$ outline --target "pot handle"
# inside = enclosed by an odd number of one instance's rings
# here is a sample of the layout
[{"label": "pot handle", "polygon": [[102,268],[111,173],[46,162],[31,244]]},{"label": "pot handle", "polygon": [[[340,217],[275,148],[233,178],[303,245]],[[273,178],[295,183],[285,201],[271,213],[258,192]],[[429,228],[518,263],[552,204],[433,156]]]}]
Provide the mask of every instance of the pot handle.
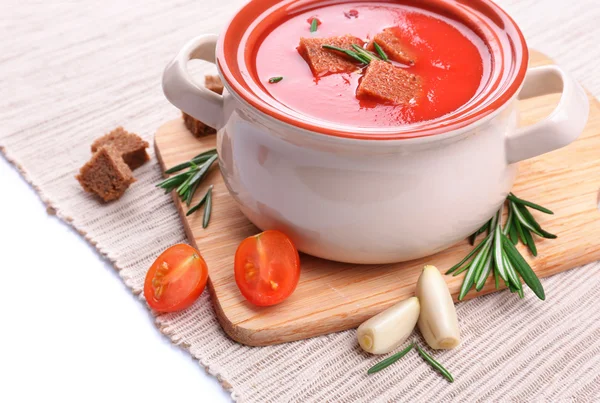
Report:
[{"label": "pot handle", "polygon": [[216,52],[217,35],[207,34],[195,38],[186,43],[176,56],[165,68],[162,79],[163,92],[169,101],[179,109],[209,126],[217,129],[221,127],[223,104],[223,96],[209,90],[202,86],[195,83],[188,71],[187,65],[190,60],[199,59],[214,63],[216,62]]},{"label": "pot handle", "polygon": [[557,66],[552,65],[528,69],[523,88],[518,95],[518,99],[525,99],[555,93],[562,93],[558,106],[548,117],[530,126],[521,128],[513,135],[508,136],[506,145],[508,162],[514,163],[540,155],[563,147],[574,141],[582,132],[587,122],[589,111],[589,103],[587,95],[581,86],[569,75]]}]

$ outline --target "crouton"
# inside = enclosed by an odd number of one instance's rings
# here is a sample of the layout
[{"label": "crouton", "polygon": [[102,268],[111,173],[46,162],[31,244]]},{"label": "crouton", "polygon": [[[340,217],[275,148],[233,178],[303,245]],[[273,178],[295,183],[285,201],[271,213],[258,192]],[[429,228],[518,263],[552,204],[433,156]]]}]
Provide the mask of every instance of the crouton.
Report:
[{"label": "crouton", "polygon": [[356,70],[357,65],[343,55],[337,52],[325,49],[321,46],[326,44],[345,49],[352,50],[352,44],[363,46],[363,41],[356,37],[349,35],[326,38],[301,38],[300,43],[297,49],[298,51],[310,66],[314,76],[319,77],[331,74],[349,72]]},{"label": "crouton", "polygon": [[149,147],[148,142],[142,140],[138,135],[126,131],[121,127],[118,128],[103,136],[94,141],[91,147],[91,151],[94,153],[104,146],[111,146],[118,151],[126,164],[133,170],[143,165],[143,164],[150,159],[145,149]]},{"label": "crouton", "polygon": [[210,90],[221,95],[223,94],[223,91],[224,87],[222,82],[219,76],[218,75],[212,76],[214,75],[206,75],[205,78],[205,87]]},{"label": "crouton", "polygon": [[[196,137],[199,137],[216,133],[215,129],[208,126],[184,112],[183,111],[182,115],[185,125],[190,132]],[[219,76],[205,75],[205,87],[210,90],[221,95],[222,95],[224,87],[222,82]]]},{"label": "crouton", "polygon": [[391,60],[401,63],[410,65],[414,65],[414,57],[407,52],[406,48],[394,33],[392,29],[388,28],[377,34],[369,44],[367,48],[372,51],[376,51],[372,42],[376,42]]},{"label": "crouton", "polygon": [[85,191],[96,194],[106,202],[120,198],[127,189],[135,180],[130,169],[121,156],[119,152],[113,146],[101,146],[88,162],[80,169],[80,173],[75,177],[79,182]]},{"label": "crouton", "polygon": [[357,89],[357,97],[361,99],[369,98],[377,100],[381,102],[397,104],[408,104],[420,94],[421,90],[421,81],[419,77],[410,73],[404,69],[382,61],[374,60],[369,65]]}]

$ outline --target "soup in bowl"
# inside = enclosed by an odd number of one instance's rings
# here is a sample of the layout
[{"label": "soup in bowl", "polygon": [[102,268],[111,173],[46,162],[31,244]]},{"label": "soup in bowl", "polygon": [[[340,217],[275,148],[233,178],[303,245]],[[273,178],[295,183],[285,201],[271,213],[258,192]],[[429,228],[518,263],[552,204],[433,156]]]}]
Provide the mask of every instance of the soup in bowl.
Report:
[{"label": "soup in bowl", "polygon": [[[235,15],[221,36],[203,35],[188,42],[165,70],[162,83],[167,98],[183,111],[217,129],[219,164],[227,187],[245,215],[261,230],[278,229],[289,235],[301,251],[326,259],[356,263],[388,263],[414,259],[441,251],[474,232],[499,209],[515,181],[518,162],[567,145],[580,134],[587,120],[588,101],[580,86],[555,65],[527,70],[528,52],[524,38],[512,19],[491,1],[406,0],[402,1],[267,0],[250,2]],[[552,92],[563,93],[556,111],[540,122],[527,128],[517,128],[516,100]],[[185,66],[194,57],[216,63],[225,87],[222,97],[195,84]]]}]

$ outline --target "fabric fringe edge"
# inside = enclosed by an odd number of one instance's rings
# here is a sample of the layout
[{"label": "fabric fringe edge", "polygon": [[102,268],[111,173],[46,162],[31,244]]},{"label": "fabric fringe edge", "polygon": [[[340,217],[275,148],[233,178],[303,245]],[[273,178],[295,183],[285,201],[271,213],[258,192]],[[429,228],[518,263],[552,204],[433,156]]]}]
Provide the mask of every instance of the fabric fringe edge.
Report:
[{"label": "fabric fringe edge", "polygon": [[[100,247],[96,241],[89,237],[87,233],[76,226],[73,218],[62,213],[45,194],[40,187],[36,185],[22,165],[18,162],[16,158],[9,153],[5,146],[0,145],[0,153],[5,159],[10,164],[18,171],[21,176],[34,190],[44,205],[46,209],[47,214],[55,216],[72,228],[79,234],[99,253],[101,257],[109,261],[127,287],[138,299],[141,303],[145,302],[142,289],[138,289],[133,286],[130,279],[123,275],[122,269],[110,255],[107,251]],[[193,359],[197,360],[207,373],[216,378],[219,383],[230,395],[231,399],[235,402],[241,402],[240,397],[234,389],[230,382],[218,371],[213,368],[201,357],[191,353],[190,346],[186,343],[182,343],[171,330],[161,322],[160,317],[145,304],[152,316],[154,325],[161,334],[169,339],[171,343],[181,348],[189,354]]]}]

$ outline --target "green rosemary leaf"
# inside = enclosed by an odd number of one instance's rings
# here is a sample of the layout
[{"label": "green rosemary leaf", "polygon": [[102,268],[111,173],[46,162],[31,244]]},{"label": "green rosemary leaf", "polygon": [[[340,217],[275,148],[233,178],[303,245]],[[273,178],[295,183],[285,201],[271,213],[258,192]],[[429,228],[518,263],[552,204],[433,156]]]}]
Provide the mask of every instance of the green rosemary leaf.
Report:
[{"label": "green rosemary leaf", "polygon": [[543,238],[550,239],[556,239],[557,237],[557,235],[550,233],[542,229],[538,232],[540,232]]},{"label": "green rosemary leaf", "polygon": [[313,18],[311,22],[310,30],[311,34],[312,32],[316,32],[318,28],[318,20],[315,18]]},{"label": "green rosemary leaf", "polygon": [[[545,293],[542,285],[534,271],[533,271],[529,265],[520,254],[514,245],[509,242],[504,242],[504,250],[511,263],[514,264],[515,269],[519,272],[524,281],[529,287],[541,300],[545,300]],[[506,239],[502,240],[506,241]]]},{"label": "green rosemary leaf", "polygon": [[372,374],[380,371],[386,368],[394,363],[404,356],[414,347],[414,343],[411,343],[410,345],[401,351],[391,356],[376,364],[367,371],[368,374]]},{"label": "green rosemary leaf", "polygon": [[[507,272],[508,281],[509,289],[511,289],[511,292],[515,292],[517,290],[522,288],[522,285],[520,281],[517,273],[513,265],[505,253],[503,256],[503,262]],[[510,240],[507,241],[510,243]]]},{"label": "green rosemary leaf", "polygon": [[498,274],[504,281],[508,281],[507,273],[503,263],[502,255],[503,257],[502,238],[503,234],[500,229],[500,225],[498,225],[495,230],[494,249],[494,254],[495,266]]},{"label": "green rosemary leaf", "polygon": [[201,182],[200,180],[196,180],[191,186],[190,188],[185,195],[185,202],[188,207],[189,207],[192,201],[194,195]]},{"label": "green rosemary leaf", "polygon": [[531,207],[532,208],[550,215],[555,214],[550,210],[544,207],[539,205],[517,197],[512,193],[511,193],[506,197],[511,201],[517,203],[523,206]]},{"label": "green rosemary leaf", "polygon": [[471,288],[474,282],[476,275],[480,269],[480,265],[485,264],[491,243],[492,238],[490,236],[485,243],[485,244],[481,251],[477,254],[467,272],[463,280],[458,299],[459,301],[462,300]]},{"label": "green rosemary leaf", "polygon": [[379,57],[370,52],[367,51],[361,47],[356,44],[351,45],[355,52],[366,59],[370,62],[374,60],[380,60]]},{"label": "green rosemary leaf", "polygon": [[519,223],[523,225],[527,228],[535,233],[539,234],[538,228],[541,228],[538,223],[534,220],[529,219],[529,217],[525,218],[524,211],[526,211],[526,208],[520,209],[514,202],[510,201],[510,204],[514,212],[515,217]]},{"label": "green rosemary leaf", "polygon": [[517,218],[513,217],[513,224],[510,229],[509,232],[509,238],[511,242],[515,245],[518,243],[518,232],[515,225],[516,219]]},{"label": "green rosemary leaf", "polygon": [[418,346],[417,345],[417,349],[421,357],[433,368],[438,371],[450,382],[454,382],[454,378],[453,377],[444,367]]},{"label": "green rosemary leaf", "polygon": [[199,169],[197,168],[190,168],[189,173],[191,174],[190,175],[176,190],[178,194],[178,195],[182,196],[189,187],[192,181],[196,179]]},{"label": "green rosemary leaf", "polygon": [[489,235],[490,234],[493,233],[494,230],[501,218],[500,214],[501,214],[502,209],[501,209],[492,217],[493,218],[489,221],[487,230]]},{"label": "green rosemary leaf", "polygon": [[549,239],[556,239],[557,236],[546,231],[542,229],[539,223],[535,219],[532,214],[528,211],[526,207],[522,206],[517,206],[514,202],[510,202],[515,210],[515,215],[523,225],[539,236]]},{"label": "green rosemary leaf", "polygon": [[[183,201],[190,200],[190,203],[193,195],[198,186],[197,184],[201,183],[212,165],[218,157],[215,153],[205,164],[195,169],[197,169],[196,173],[194,174],[185,188],[183,188],[179,194]],[[190,191],[191,195],[188,193]]]},{"label": "green rosemary leaf", "polygon": [[471,235],[469,239],[471,245],[474,245],[474,243],[479,234],[480,234],[486,231],[491,221],[491,219],[490,219],[479,228],[476,232]]},{"label": "green rosemary leaf", "polygon": [[453,274],[453,277],[455,277],[461,274],[465,271],[471,266],[472,262],[470,262],[458,270]]},{"label": "green rosemary leaf", "polygon": [[527,228],[524,228],[523,231],[525,237],[527,241],[527,245],[533,256],[537,256],[537,250],[534,239],[533,238],[530,232]]},{"label": "green rosemary leaf", "polygon": [[499,210],[490,221],[488,228],[488,233],[491,237],[489,241],[489,245],[486,246],[486,254],[484,258],[478,267],[475,275],[474,282],[476,291],[480,291],[483,287],[492,267],[493,255],[492,249],[494,237],[494,230],[498,225],[501,213],[502,210]]},{"label": "green rosemary leaf", "polygon": [[479,271],[476,276],[475,283],[475,289],[479,292],[483,288],[488,277],[492,269],[493,257],[493,252],[490,246],[486,260],[482,267]]},{"label": "green rosemary leaf", "polygon": [[362,60],[362,62],[363,64],[367,64],[367,66],[370,62],[370,60],[362,55],[357,53],[356,54],[358,58],[358,59]]},{"label": "green rosemary leaf", "polygon": [[359,62],[360,63],[364,64],[368,64],[369,62],[370,61],[366,60],[357,54],[356,52],[331,45],[323,44],[322,48],[330,50],[332,50],[343,53]]},{"label": "green rosemary leaf", "polygon": [[283,80],[283,77],[281,76],[276,76],[278,77],[273,77],[269,78],[268,82],[272,84],[277,83]]},{"label": "green rosemary leaf", "polygon": [[495,285],[495,289],[498,290],[500,285],[499,280],[500,282],[500,277],[498,273],[498,270],[494,267],[493,266],[493,270]]},{"label": "green rosemary leaf", "polygon": [[450,269],[445,273],[446,275],[450,274],[455,271],[466,262],[480,249],[481,249],[490,236],[489,234],[483,241],[479,244],[468,254],[466,256],[464,259]]},{"label": "green rosemary leaf", "polygon": [[504,235],[508,235],[511,227],[513,224],[514,218],[514,214],[511,207],[510,203],[508,203],[508,214],[506,223],[503,230]]},{"label": "green rosemary leaf", "polygon": [[380,46],[380,45],[375,42],[373,42],[374,47],[377,52],[381,58],[383,60],[387,62],[389,59],[387,55],[384,51]]},{"label": "green rosemary leaf", "polygon": [[217,152],[216,148],[212,148],[214,149],[210,149],[199,154],[192,158],[192,160],[195,160],[202,157],[210,157],[213,155],[217,154]]},{"label": "green rosemary leaf", "polygon": [[212,207],[212,193],[213,185],[211,185],[208,190],[205,197],[206,197],[206,201],[204,209],[203,222],[203,228],[207,228],[210,219]]},{"label": "green rosemary leaf", "polygon": [[520,299],[523,299],[524,298],[524,294],[523,289],[519,289],[518,288],[517,293]]},{"label": "green rosemary leaf", "polygon": [[[458,299],[460,301],[464,299],[464,298],[471,288],[473,284],[476,271],[477,271],[477,267],[480,260],[473,262],[468,269],[467,273],[466,273],[462,283]],[[482,255],[481,251],[478,256]]]},{"label": "green rosemary leaf", "polygon": [[164,189],[168,192],[167,193],[181,185],[183,182],[189,178],[190,174],[189,172],[184,172],[186,173],[179,174],[175,176],[168,178],[161,182],[156,185],[156,186]]},{"label": "green rosemary leaf", "polygon": [[208,193],[208,191],[199,202],[194,206],[190,209],[188,211],[186,214],[186,216],[188,216],[192,214],[203,206],[207,199]]},{"label": "green rosemary leaf", "polygon": [[519,220],[517,220],[516,219],[515,224],[519,237],[524,245],[527,245],[527,241],[524,235],[523,229],[521,225]]},{"label": "green rosemary leaf", "polygon": [[183,169],[188,168],[195,164],[200,165],[209,159],[213,155],[217,154],[216,149],[212,149],[197,155],[189,161],[179,164],[165,171],[165,174],[171,174],[179,171]]}]

